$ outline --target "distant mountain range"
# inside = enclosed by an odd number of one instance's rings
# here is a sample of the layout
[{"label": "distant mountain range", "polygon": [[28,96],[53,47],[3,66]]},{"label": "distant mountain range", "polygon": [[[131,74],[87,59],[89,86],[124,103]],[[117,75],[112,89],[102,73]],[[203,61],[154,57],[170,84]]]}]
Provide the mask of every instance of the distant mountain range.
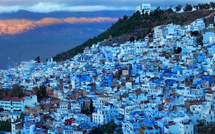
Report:
[{"label": "distant mountain range", "polygon": [[67,18],[44,18],[40,20],[36,20],[20,19],[14,19],[4,20],[0,20],[0,35],[9,34],[16,34],[21,33],[38,28],[58,24],[58,25],[63,24],[61,25],[68,24],[76,24],[93,23],[112,23],[117,21],[118,19],[119,18],[101,17],[88,18],[84,17],[77,18],[75,17],[69,17]]},{"label": "distant mountain range", "polygon": [[88,39],[93,37],[107,30],[111,25],[117,21],[119,17],[123,17],[125,14],[129,16],[134,12],[132,11],[109,11],[87,12],[63,12],[41,13],[34,13],[22,10],[17,12],[11,13],[4,13],[0,14],[0,69],[6,69],[8,66],[12,66],[24,60],[34,59],[38,56],[40,56],[42,60],[49,58],[61,52],[66,51],[75,47],[76,46],[81,44]]},{"label": "distant mountain range", "polygon": [[115,11],[102,11],[84,12],[73,12],[61,11],[57,12],[43,13],[36,13],[23,10],[18,10],[20,11],[9,13],[0,13],[0,20],[15,19],[23,19],[36,20],[40,20],[46,17],[51,18],[60,18],[77,17],[88,17],[86,18],[93,17],[110,17],[114,18],[119,17],[123,17],[125,15],[131,16],[134,12],[135,11],[121,11],[123,10]]}]

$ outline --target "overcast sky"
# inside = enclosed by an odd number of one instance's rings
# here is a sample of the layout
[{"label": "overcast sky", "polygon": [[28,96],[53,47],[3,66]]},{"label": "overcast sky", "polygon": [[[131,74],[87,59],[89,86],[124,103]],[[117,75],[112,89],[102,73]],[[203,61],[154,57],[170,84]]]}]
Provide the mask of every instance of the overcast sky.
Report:
[{"label": "overcast sky", "polygon": [[109,10],[135,10],[135,7],[139,5],[144,2],[152,3],[150,4],[154,7],[161,6],[161,7],[168,6],[174,6],[180,4],[185,5],[186,3],[193,4],[204,3],[214,1],[212,0],[0,0],[0,13],[5,12],[17,11],[21,9],[30,11],[35,12],[42,12],[63,11],[88,11]]}]

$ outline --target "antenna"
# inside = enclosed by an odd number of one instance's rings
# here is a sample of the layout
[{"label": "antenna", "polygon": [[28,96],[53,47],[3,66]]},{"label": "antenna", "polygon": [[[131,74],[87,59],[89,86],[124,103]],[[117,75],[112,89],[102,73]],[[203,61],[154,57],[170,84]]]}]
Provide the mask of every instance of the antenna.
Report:
[{"label": "antenna", "polygon": [[15,64],[15,66],[19,64],[18,63],[10,59],[12,58],[8,57],[8,60]]}]

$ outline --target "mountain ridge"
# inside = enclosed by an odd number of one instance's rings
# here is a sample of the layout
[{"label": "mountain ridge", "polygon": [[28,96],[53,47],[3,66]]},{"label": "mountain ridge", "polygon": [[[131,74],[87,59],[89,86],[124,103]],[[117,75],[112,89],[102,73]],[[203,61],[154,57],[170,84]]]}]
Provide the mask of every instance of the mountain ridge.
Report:
[{"label": "mountain ridge", "polygon": [[0,35],[5,34],[16,34],[24,32],[35,29],[39,27],[50,26],[50,25],[59,24],[67,24],[65,23],[71,24],[75,24],[80,23],[78,24],[87,23],[100,23],[109,22],[107,23],[115,22],[119,19],[118,18],[104,17],[98,17],[90,18],[82,17],[78,18],[74,17],[62,18],[49,18],[47,17],[40,20],[32,21],[34,20],[20,19],[4,20],[0,20]]}]

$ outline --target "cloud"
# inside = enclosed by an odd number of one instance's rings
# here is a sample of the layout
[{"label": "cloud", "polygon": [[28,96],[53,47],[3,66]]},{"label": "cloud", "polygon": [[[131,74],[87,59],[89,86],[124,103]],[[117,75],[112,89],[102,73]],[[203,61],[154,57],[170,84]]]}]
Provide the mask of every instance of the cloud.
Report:
[{"label": "cloud", "polygon": [[133,8],[128,6],[124,7],[107,6],[101,5],[82,5],[72,6],[64,4],[52,3],[46,3],[40,2],[40,3],[33,5],[29,6],[23,5],[3,6],[0,6],[0,13],[7,12],[15,12],[19,10],[25,10],[33,12],[42,12],[44,13],[56,11],[92,11],[109,10],[133,10]]},{"label": "cloud", "polygon": [[108,10],[125,10],[129,9],[133,10],[129,7],[116,7],[112,6],[96,5],[83,5],[71,6],[64,4],[59,4],[53,3],[55,4],[49,3],[38,3],[38,4],[31,7],[28,7],[26,10],[34,12],[44,12],[61,11],[91,11]]},{"label": "cloud", "polygon": [[195,4],[201,3],[210,2],[210,0],[188,0],[190,1],[184,0],[134,0],[86,0],[0,0],[0,12],[10,12],[20,10],[20,9],[35,12],[42,12],[63,11],[88,11],[109,10],[135,10],[135,7],[139,5],[144,2],[152,3],[150,4],[155,7],[160,6],[165,6],[176,5],[180,4],[185,5],[186,3]]},{"label": "cloud", "polygon": [[19,6],[0,6],[0,13],[9,12],[15,12],[21,9],[20,8]]}]

